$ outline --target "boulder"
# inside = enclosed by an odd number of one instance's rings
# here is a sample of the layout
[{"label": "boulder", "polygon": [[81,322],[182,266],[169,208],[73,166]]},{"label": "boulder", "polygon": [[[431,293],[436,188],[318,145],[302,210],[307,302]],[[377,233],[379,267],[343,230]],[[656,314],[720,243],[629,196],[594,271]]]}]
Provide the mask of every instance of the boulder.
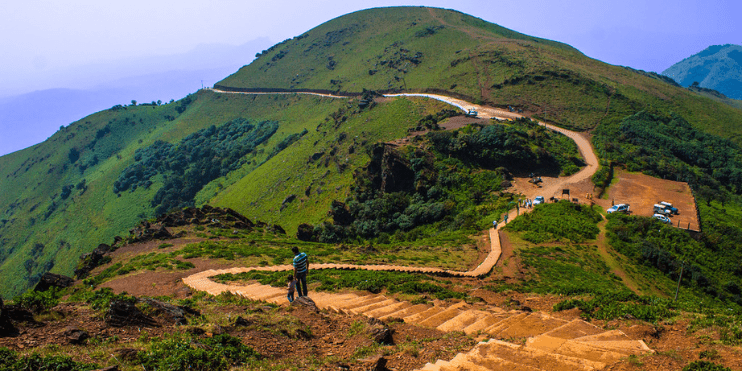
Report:
[{"label": "boulder", "polygon": [[302,296],[304,297],[299,297],[292,302],[291,303],[292,306],[303,306],[308,308],[316,312],[318,312],[319,311],[317,307],[315,302],[310,298],[306,296]]},{"label": "boulder", "polygon": [[297,233],[297,237],[299,240],[306,241],[315,241],[314,234],[314,226],[311,225],[306,223],[303,223],[298,226]]},{"label": "boulder", "polygon": [[70,277],[65,276],[51,273],[45,273],[35,287],[33,291],[41,292],[46,291],[53,287],[60,288],[65,288],[71,286],[75,281]]},{"label": "boulder", "polygon": [[154,299],[148,298],[144,299],[140,299],[140,302],[146,303],[153,310],[156,315],[161,316],[169,323],[180,325],[184,325],[188,323],[188,322],[185,316],[186,312],[180,307]]},{"label": "boulder", "polygon": [[113,327],[140,326],[159,327],[159,324],[151,317],[141,312],[133,303],[119,300],[112,300],[108,311],[105,316],[105,322],[109,325]]}]

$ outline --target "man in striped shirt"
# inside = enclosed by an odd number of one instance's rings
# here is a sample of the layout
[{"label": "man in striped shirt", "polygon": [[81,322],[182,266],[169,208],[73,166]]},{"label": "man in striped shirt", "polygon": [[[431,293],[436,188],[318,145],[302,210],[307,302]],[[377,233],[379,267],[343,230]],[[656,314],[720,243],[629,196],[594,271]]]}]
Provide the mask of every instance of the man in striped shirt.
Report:
[{"label": "man in striped shirt", "polygon": [[292,247],[292,251],[295,255],[293,259],[294,275],[296,281],[296,287],[299,297],[306,296],[308,295],[308,291],[307,287],[306,278],[308,271],[309,264],[307,255],[299,250],[297,246]]}]

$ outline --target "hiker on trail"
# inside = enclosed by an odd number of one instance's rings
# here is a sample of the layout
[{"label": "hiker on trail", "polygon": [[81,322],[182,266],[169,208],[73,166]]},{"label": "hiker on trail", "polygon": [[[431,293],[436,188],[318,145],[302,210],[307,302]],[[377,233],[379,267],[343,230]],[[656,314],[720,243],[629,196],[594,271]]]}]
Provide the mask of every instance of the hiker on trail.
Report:
[{"label": "hiker on trail", "polygon": [[293,302],[294,298],[294,294],[296,285],[296,280],[295,280],[293,275],[291,273],[288,277],[288,291],[287,296],[289,303]]},{"label": "hiker on trail", "polygon": [[306,278],[309,264],[307,255],[299,250],[297,246],[292,247],[292,251],[295,255],[293,259],[294,275],[296,283],[296,288],[298,292],[298,297],[308,296],[308,292]]}]

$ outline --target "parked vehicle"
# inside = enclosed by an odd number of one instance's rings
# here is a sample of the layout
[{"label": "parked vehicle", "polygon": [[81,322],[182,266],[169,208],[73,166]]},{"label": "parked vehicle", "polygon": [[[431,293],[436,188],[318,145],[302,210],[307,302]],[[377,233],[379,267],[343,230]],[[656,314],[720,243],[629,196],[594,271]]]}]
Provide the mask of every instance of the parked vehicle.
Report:
[{"label": "parked vehicle", "polygon": [[608,214],[615,212],[629,213],[629,205],[627,204],[618,204],[609,208],[607,211]]},{"label": "parked vehicle", "polygon": [[672,211],[668,209],[663,205],[658,204],[654,204],[653,211],[655,214],[659,214],[668,216],[672,215]]},{"label": "parked vehicle", "polygon": [[475,108],[470,108],[465,115],[467,117],[477,117],[478,113]]},{"label": "parked vehicle", "polygon": [[679,213],[678,209],[673,207],[673,205],[672,204],[668,202],[663,201],[658,204],[664,206],[666,210],[669,210],[671,214],[678,215]]},{"label": "parked vehicle", "polygon": [[545,203],[545,200],[543,196],[536,196],[533,202],[534,207],[536,205],[537,205]]},{"label": "parked vehicle", "polygon": [[655,214],[651,217],[657,219],[664,223],[669,224],[671,224],[672,223],[670,219],[666,216],[661,214]]}]

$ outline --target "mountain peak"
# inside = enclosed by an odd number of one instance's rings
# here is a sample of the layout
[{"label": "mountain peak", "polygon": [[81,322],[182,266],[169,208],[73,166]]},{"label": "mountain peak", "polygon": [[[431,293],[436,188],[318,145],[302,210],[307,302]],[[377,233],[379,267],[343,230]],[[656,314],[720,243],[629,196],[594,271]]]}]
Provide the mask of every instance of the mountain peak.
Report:
[{"label": "mountain peak", "polygon": [[703,88],[714,89],[733,99],[742,99],[742,46],[733,44],[713,45],[698,53],[677,63],[661,73],[674,79],[682,86],[690,86],[696,84]]}]

